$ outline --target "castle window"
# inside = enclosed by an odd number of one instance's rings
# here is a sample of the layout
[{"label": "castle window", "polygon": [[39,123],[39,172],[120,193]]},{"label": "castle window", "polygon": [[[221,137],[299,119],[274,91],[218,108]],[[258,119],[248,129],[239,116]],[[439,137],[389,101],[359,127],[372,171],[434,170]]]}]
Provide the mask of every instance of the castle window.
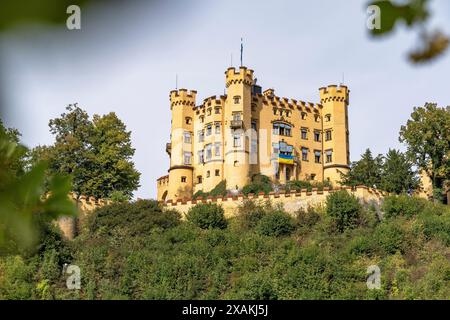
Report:
[{"label": "castle window", "polygon": [[257,129],[257,124],[255,120],[252,120],[251,123],[251,128],[256,131]]},{"label": "castle window", "polygon": [[302,128],[301,131],[301,138],[305,140],[307,140],[307,130],[306,128]]},{"label": "castle window", "polygon": [[181,182],[184,183],[186,183],[187,179],[186,176],[182,176],[181,178]]},{"label": "castle window", "polygon": [[241,145],[241,139],[240,134],[234,134],[233,139],[233,147],[240,147]]},{"label": "castle window", "polygon": [[207,110],[207,115],[210,116],[212,111],[212,110],[213,109],[209,108]]},{"label": "castle window", "polygon": [[200,185],[202,182],[202,176],[197,176],[197,181]]},{"label": "castle window", "polygon": [[308,161],[308,149],[303,147],[302,148],[302,160],[304,161]]},{"label": "castle window", "polygon": [[279,144],[277,143],[272,143],[273,150],[274,156],[278,157],[279,149]]},{"label": "castle window", "polygon": [[283,111],[281,108],[279,111],[279,115],[282,116],[283,115]]},{"label": "castle window", "polygon": [[215,134],[220,134],[220,130],[221,132],[220,127],[220,123],[218,122],[216,123],[215,124]]},{"label": "castle window", "polygon": [[291,136],[291,129],[292,129],[291,125],[286,124],[282,123],[273,123],[273,133],[274,135]]},{"label": "castle window", "polygon": [[273,114],[276,115],[277,115],[277,110],[275,107],[273,110]]},{"label": "castle window", "polygon": [[234,167],[237,167],[239,165],[239,161],[235,160],[234,163]]},{"label": "castle window", "polygon": [[206,173],[206,178],[209,178],[210,177],[210,173],[209,169]]},{"label": "castle window", "polygon": [[184,152],[184,164],[186,165],[190,165],[191,163],[192,153],[190,152]]},{"label": "castle window", "polygon": [[331,114],[327,114],[326,116],[325,114],[325,121],[327,122],[331,121]]},{"label": "castle window", "polygon": [[204,140],[204,130],[199,130],[198,133],[198,138],[199,142],[203,142]]},{"label": "castle window", "polygon": [[317,150],[314,151],[315,159],[315,163],[321,163],[321,151]]},{"label": "castle window", "polygon": [[320,131],[316,131],[318,130],[314,131],[314,141],[319,142],[320,142]]},{"label": "castle window", "polygon": [[332,162],[332,150],[326,150],[326,163],[328,163]]},{"label": "castle window", "polygon": [[301,119],[304,120],[305,120],[307,116],[306,112],[302,112],[301,115]]},{"label": "castle window", "polygon": [[240,121],[241,119],[241,113],[239,112],[234,112],[232,116],[233,116],[233,121]]},{"label": "castle window", "polygon": [[319,122],[320,118],[320,116],[318,115],[316,115],[314,116],[315,122]]},{"label": "castle window", "polygon": [[189,132],[184,132],[184,143],[190,144],[192,142],[191,139],[191,133]]},{"label": "castle window", "polygon": [[289,117],[290,117],[290,111],[286,110],[286,116]]},{"label": "castle window", "polygon": [[214,153],[216,157],[220,157],[220,150],[221,144],[219,143],[215,143],[214,147],[215,151]]},{"label": "castle window", "polygon": [[220,114],[221,108],[219,107],[215,107],[215,114]]},{"label": "castle window", "polygon": [[202,150],[198,151],[199,160],[199,164],[203,164],[204,162],[204,152],[205,151]]},{"label": "castle window", "polygon": [[241,97],[239,96],[235,96],[233,98],[234,100],[234,104],[239,104],[240,102]]},{"label": "castle window", "polygon": [[325,139],[327,141],[333,140],[332,139],[332,131],[330,130],[328,130],[324,133],[326,134]]},{"label": "castle window", "polygon": [[207,162],[209,160],[211,160],[212,156],[212,146],[211,144],[207,144],[205,147],[206,153],[206,158]]},{"label": "castle window", "polygon": [[315,180],[316,174],[311,174],[310,176],[310,180]]},{"label": "castle window", "polygon": [[206,136],[210,136],[212,132],[212,124],[208,124],[206,128]]},{"label": "castle window", "polygon": [[220,176],[220,171],[221,170],[217,169],[215,171],[215,176]]},{"label": "castle window", "polygon": [[190,124],[192,123],[192,118],[188,117],[185,118],[185,123],[189,125]]},{"label": "castle window", "polygon": [[204,121],[204,116],[200,116],[199,118],[201,123],[205,122]]},{"label": "castle window", "polygon": [[251,107],[251,111],[254,111],[252,112],[256,111],[256,104],[252,103]]}]

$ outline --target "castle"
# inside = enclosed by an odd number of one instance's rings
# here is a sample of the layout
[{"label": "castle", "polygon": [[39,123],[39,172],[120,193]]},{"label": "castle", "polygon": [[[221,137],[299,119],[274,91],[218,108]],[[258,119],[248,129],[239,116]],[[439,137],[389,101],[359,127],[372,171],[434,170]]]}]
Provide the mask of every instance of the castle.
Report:
[{"label": "castle", "polygon": [[170,107],[172,114],[170,142],[165,146],[170,158],[169,174],[157,179],[157,199],[161,201],[174,201],[191,199],[193,194],[200,190],[208,192],[224,179],[229,190],[238,191],[251,181],[252,176],[256,174],[266,175],[275,183],[283,184],[290,180],[330,181],[334,185],[340,180],[341,174],[348,172],[350,163],[348,117],[349,91],[345,85],[331,85],[319,88],[320,104],[276,96],[273,89],[263,90],[256,82],[253,70],[241,66],[238,71],[233,67],[228,68],[225,73],[227,95],[207,97],[199,106],[196,101],[196,91],[183,89],[170,91]]}]

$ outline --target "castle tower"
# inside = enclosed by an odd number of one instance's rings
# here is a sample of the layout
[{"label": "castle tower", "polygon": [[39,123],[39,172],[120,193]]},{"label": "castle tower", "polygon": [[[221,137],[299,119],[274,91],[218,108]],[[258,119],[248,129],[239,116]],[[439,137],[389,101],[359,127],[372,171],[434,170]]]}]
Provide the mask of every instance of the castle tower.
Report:
[{"label": "castle tower", "polygon": [[172,113],[171,136],[171,142],[165,147],[170,156],[169,183],[166,200],[188,199],[192,197],[193,181],[193,119],[194,113],[193,109],[196,102],[196,91],[192,90],[189,92],[184,89],[170,91],[170,104]]},{"label": "castle tower", "polygon": [[232,67],[225,72],[226,78],[227,98],[225,102],[224,125],[224,162],[224,176],[226,177],[228,189],[240,189],[250,181],[250,171],[249,154],[250,146],[249,137],[251,130],[251,105],[253,77],[253,70],[241,66],[238,71]]},{"label": "castle tower", "polygon": [[324,162],[323,171],[324,180],[329,180],[334,184],[341,180],[341,174],[348,172],[350,163],[349,144],[348,113],[349,95],[349,91],[347,87],[343,85],[338,86],[334,85],[320,88],[320,101],[323,107],[322,111],[323,123],[323,156]]}]

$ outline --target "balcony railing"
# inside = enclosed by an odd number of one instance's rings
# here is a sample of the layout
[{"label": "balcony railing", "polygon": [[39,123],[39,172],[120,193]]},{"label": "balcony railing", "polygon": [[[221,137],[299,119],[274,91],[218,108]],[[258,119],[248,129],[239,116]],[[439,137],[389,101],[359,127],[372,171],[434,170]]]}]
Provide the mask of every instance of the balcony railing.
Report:
[{"label": "balcony railing", "polygon": [[231,120],[231,122],[230,127],[234,129],[241,128],[243,128],[243,120]]}]

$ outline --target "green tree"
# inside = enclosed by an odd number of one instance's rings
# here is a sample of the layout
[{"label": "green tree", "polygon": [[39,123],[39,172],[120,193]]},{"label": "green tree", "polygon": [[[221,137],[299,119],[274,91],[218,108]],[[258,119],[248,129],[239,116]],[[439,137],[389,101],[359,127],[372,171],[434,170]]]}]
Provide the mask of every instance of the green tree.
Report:
[{"label": "green tree", "polygon": [[419,179],[417,175],[417,172],[412,169],[412,162],[407,158],[405,154],[394,149],[390,149],[386,155],[385,160],[382,166],[381,184],[380,185],[381,189],[398,194],[414,190],[419,186]]},{"label": "green tree", "polygon": [[342,184],[351,186],[364,185],[370,187],[379,187],[381,180],[381,174],[383,159],[381,155],[376,156],[378,157],[373,158],[372,153],[370,149],[366,149],[365,153],[361,155],[361,160],[351,163],[350,169],[348,173],[342,176]]},{"label": "green tree", "polygon": [[128,199],[132,197],[132,192],[139,187],[139,181],[140,173],[134,168],[134,164],[131,159],[135,151],[131,145],[131,132],[126,130],[124,123],[112,112],[104,116],[94,115],[91,122],[88,113],[77,106],[69,105],[66,109],[68,113],[63,113],[60,117],[50,120],[49,124],[51,133],[55,135],[55,143],[50,146],[39,146],[30,153],[30,163],[44,159],[50,162],[50,173],[59,173],[71,176],[73,181],[73,191],[79,194],[89,195],[99,198],[108,198],[120,192]]},{"label": "green tree", "polygon": [[216,204],[208,203],[206,204],[198,204],[193,207],[189,209],[186,215],[187,220],[192,223],[203,229],[215,228],[224,229],[227,227],[228,223],[224,216],[224,211],[222,207]]},{"label": "green tree", "polygon": [[422,107],[415,107],[410,118],[404,126],[401,127],[399,140],[407,145],[407,154],[413,163],[430,177],[432,181],[433,190],[439,192],[450,175],[450,107],[444,108],[440,108],[434,103],[427,103]]}]

